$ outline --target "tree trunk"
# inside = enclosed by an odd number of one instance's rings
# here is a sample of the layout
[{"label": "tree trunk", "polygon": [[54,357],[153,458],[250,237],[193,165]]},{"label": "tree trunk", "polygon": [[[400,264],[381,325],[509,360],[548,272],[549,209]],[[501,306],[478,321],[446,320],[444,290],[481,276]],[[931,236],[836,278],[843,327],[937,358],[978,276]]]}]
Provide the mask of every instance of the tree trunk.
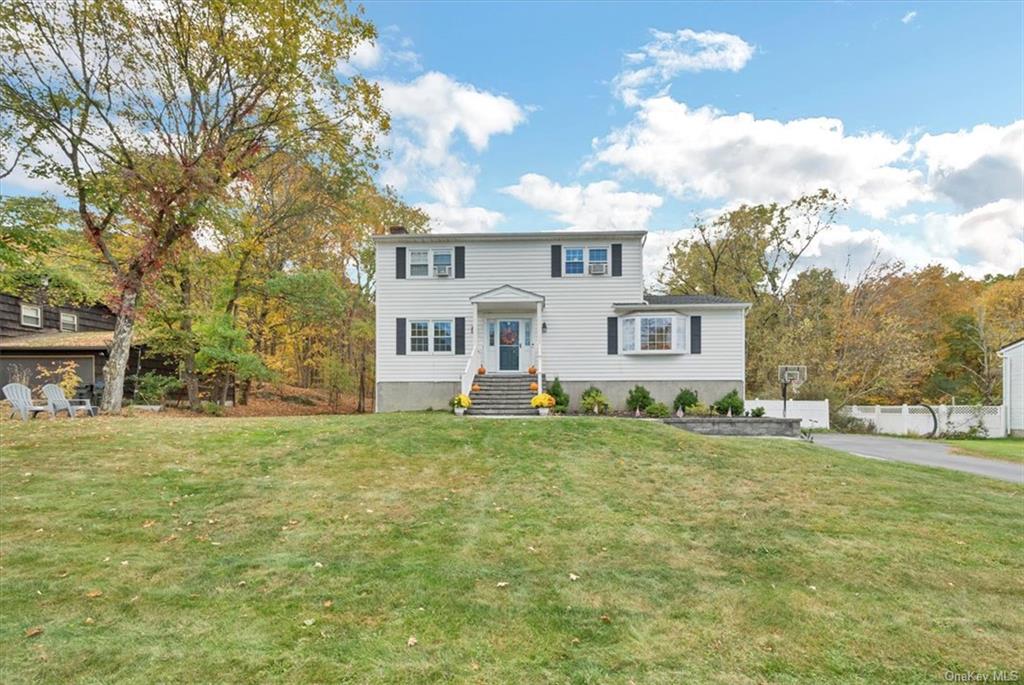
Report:
[{"label": "tree trunk", "polygon": [[187,394],[189,407],[193,411],[199,411],[200,407],[199,390],[199,381],[195,365],[195,350],[191,340],[192,324],[191,306],[192,296],[192,284],[190,272],[187,265],[182,276],[181,287],[182,299],[184,307],[184,315],[181,322],[182,332],[186,334],[187,346],[183,356],[183,373]]},{"label": "tree trunk", "polygon": [[135,306],[138,296],[137,290],[126,289],[121,299],[121,305],[119,309],[108,359],[103,370],[104,388],[100,406],[101,410],[107,413],[120,413],[122,406],[125,374],[130,352],[135,319]]}]

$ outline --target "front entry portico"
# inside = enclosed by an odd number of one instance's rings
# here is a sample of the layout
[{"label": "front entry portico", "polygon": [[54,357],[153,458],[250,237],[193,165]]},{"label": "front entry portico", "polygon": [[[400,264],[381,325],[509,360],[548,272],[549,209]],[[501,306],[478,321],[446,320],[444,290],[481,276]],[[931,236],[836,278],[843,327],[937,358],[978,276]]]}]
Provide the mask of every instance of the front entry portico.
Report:
[{"label": "front entry portico", "polygon": [[509,285],[505,285],[469,298],[474,307],[473,350],[480,362],[490,373],[505,374],[525,373],[530,367],[539,367],[542,363],[542,344],[544,296]]}]

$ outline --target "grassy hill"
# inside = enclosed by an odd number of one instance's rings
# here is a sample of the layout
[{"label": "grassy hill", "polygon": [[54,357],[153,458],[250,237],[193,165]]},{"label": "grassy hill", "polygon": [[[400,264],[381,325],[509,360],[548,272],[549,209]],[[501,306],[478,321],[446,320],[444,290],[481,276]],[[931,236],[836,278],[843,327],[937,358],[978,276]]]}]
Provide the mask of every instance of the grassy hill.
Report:
[{"label": "grassy hill", "polygon": [[4,682],[340,682],[419,683],[428,681],[670,683],[707,679],[719,682],[935,682],[951,671],[1021,668],[1024,649],[1024,490],[1017,486],[955,473],[861,459],[791,441],[704,438],[646,421],[587,419],[481,421],[436,414],[256,419],[106,418],[0,424],[1,674]]}]

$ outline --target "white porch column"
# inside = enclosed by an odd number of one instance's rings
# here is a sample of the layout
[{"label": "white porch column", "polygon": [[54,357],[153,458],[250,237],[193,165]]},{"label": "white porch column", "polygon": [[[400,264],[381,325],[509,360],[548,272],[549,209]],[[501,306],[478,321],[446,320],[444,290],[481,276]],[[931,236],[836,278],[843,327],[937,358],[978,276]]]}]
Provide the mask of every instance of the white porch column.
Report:
[{"label": "white porch column", "polygon": [[543,302],[537,302],[536,307],[536,330],[537,354],[538,394],[544,392],[543,371]]},{"label": "white porch column", "polygon": [[470,355],[474,355],[479,347],[480,336],[479,333],[479,308],[478,303],[474,302],[473,305],[473,346]]}]

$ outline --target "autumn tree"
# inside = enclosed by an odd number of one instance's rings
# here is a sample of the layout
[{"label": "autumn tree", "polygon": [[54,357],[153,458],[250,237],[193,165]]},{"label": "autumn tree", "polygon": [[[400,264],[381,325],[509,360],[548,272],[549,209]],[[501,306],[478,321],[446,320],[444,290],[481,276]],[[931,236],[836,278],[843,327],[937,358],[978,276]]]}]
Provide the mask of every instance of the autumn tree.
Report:
[{"label": "autumn tree", "polygon": [[15,138],[11,146],[37,174],[60,180],[72,198],[85,234],[111,271],[114,287],[110,301],[117,314],[116,330],[104,374],[103,410],[120,410],[125,368],[141,293],[203,221],[212,204],[236,181],[280,150],[312,155],[339,169],[370,164],[375,136],[388,122],[379,105],[379,89],[357,76],[341,81],[336,67],[363,41],[374,39],[374,28],[339,0],[240,0],[229,3],[192,0],[13,0],[0,6],[0,107]]}]

